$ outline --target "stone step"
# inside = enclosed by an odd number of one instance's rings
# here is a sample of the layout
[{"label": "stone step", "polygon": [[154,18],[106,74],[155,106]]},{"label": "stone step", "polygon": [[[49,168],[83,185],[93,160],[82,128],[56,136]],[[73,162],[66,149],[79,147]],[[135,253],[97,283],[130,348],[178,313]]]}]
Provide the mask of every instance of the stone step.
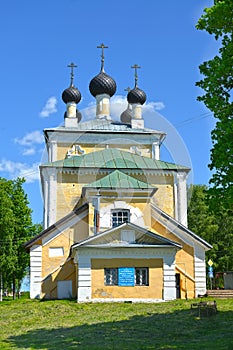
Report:
[{"label": "stone step", "polygon": [[207,290],[207,292],[208,296],[216,298],[233,298],[233,290]]}]

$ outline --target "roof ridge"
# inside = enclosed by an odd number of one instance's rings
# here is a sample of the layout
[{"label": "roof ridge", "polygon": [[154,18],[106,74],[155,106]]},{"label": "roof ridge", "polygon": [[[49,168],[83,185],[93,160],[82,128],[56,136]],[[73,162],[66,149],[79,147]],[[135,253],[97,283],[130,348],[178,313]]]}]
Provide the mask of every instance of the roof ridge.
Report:
[{"label": "roof ridge", "polygon": [[[112,155],[111,161],[116,160],[117,153],[121,158],[127,160],[125,161],[130,161],[136,164],[140,164],[139,166],[136,166],[136,168],[150,168],[150,166],[155,165],[160,169],[164,167],[172,168],[172,170],[191,170],[188,167],[181,165],[161,160],[157,160],[152,158],[146,157],[142,155],[138,155],[129,151],[109,147],[101,150],[91,152],[77,156],[72,156],[68,158],[63,159],[48,163],[41,165],[44,166],[52,166],[75,167],[81,167],[85,165],[85,160],[88,160],[88,158],[99,160],[99,154],[105,155],[110,154]],[[145,162],[144,167],[139,162]],[[106,163],[111,160],[107,160]],[[91,167],[94,165],[90,166]]]},{"label": "roof ridge", "polygon": [[[117,187],[119,188],[122,180],[126,180],[129,182],[128,186],[125,186],[125,188],[131,187],[131,188],[150,189],[156,189],[156,187],[148,183],[149,182],[142,181],[117,169],[106,175],[105,175],[101,178],[93,182],[89,183],[85,186],[83,186],[84,188],[99,187],[112,188],[116,188],[111,184],[111,180],[112,178],[113,182],[117,183]],[[109,183],[106,182],[109,178]],[[132,183],[133,187],[130,186]],[[115,178],[117,176],[120,178]],[[104,185],[104,180],[106,183]]]},{"label": "roof ridge", "polygon": [[[152,203],[150,205],[152,209],[152,211],[154,211],[160,214],[159,218],[161,215],[172,224],[174,225],[183,231],[184,231],[190,236],[198,241],[202,244],[209,248],[212,248],[212,245],[210,244],[192,231],[174,218],[172,217],[164,211],[157,206]],[[160,224],[161,222],[163,220],[160,220]]]}]

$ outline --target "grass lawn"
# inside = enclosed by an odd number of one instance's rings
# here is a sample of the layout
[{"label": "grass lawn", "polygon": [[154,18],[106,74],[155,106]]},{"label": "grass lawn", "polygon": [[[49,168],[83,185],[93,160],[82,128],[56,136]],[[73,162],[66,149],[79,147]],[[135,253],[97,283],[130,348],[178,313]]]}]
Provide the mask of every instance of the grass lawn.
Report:
[{"label": "grass lawn", "polygon": [[79,349],[83,350],[90,349],[135,349],[184,349],[189,350],[198,349],[233,349],[233,299],[217,300],[218,311],[216,315],[199,318],[197,314],[190,312],[190,306],[193,300],[177,300],[172,302],[149,304],[112,303],[100,304],[79,304],[74,301],[61,300],[57,301],[42,301],[25,299],[15,300],[6,300],[0,303],[0,349],[43,349],[54,350]]}]

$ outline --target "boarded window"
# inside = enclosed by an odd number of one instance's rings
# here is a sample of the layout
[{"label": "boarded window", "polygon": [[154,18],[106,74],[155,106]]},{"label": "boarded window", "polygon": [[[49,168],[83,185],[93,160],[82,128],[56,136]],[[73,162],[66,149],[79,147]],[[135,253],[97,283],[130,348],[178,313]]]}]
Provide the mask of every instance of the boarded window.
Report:
[{"label": "boarded window", "polygon": [[64,256],[64,248],[62,247],[50,247],[49,250],[49,257],[59,257]]},{"label": "boarded window", "polygon": [[122,230],[121,233],[121,240],[122,242],[135,243],[135,231],[131,230]]}]

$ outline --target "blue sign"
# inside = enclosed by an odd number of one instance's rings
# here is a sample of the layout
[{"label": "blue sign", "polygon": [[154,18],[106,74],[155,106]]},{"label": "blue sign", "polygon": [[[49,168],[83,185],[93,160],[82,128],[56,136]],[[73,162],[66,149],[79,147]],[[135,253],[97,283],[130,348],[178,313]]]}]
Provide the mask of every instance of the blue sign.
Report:
[{"label": "blue sign", "polygon": [[213,271],[209,271],[208,274],[209,278],[213,278],[214,276],[213,275]]},{"label": "blue sign", "polygon": [[212,272],[213,272],[213,267],[211,266],[210,265],[208,269],[209,273]]},{"label": "blue sign", "polygon": [[134,273],[135,269],[132,267],[122,267],[118,268],[118,285],[121,286],[134,286]]},{"label": "blue sign", "polygon": [[213,268],[214,267],[210,266],[208,268],[208,277],[210,278],[214,278],[213,273]]}]

